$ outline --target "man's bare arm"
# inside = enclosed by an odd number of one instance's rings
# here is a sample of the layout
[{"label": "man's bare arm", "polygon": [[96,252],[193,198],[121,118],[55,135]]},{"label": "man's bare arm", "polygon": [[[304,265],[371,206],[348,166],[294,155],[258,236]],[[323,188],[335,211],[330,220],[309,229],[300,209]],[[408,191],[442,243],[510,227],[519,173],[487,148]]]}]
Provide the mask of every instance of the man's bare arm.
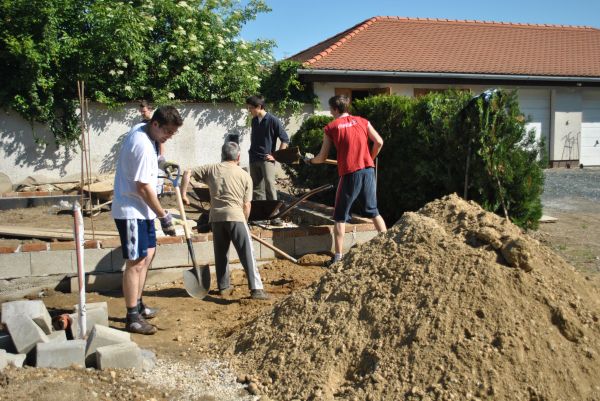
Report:
[{"label": "man's bare arm", "polygon": [[368,133],[369,139],[373,142],[373,146],[370,153],[373,160],[375,160],[375,159],[379,153],[382,147],[384,142],[380,135],[378,133],[369,122],[368,127]]}]

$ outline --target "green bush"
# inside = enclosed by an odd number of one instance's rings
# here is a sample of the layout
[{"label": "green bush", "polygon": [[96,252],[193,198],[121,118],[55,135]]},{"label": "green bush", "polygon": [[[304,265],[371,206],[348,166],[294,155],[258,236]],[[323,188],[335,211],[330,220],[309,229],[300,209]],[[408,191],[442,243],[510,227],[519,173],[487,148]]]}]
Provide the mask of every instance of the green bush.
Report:
[{"label": "green bush", "polygon": [[[543,187],[543,171],[545,160],[540,154],[541,147],[535,141],[533,134],[526,131],[526,122],[519,109],[516,92],[492,91],[473,98],[472,93],[461,91],[448,91],[443,93],[432,93],[419,98],[395,96],[376,96],[353,102],[353,113],[367,118],[383,138],[385,143],[378,160],[378,198],[379,208],[386,221],[393,223],[406,211],[416,210],[428,202],[451,193],[458,193],[469,200],[474,200],[488,210],[504,216],[505,212],[512,221],[524,228],[535,228],[541,215],[541,194]],[[337,182],[337,170],[327,166],[309,166],[299,165],[285,168],[296,186],[310,187]],[[298,145],[305,152],[317,153],[320,148],[324,127],[332,118],[315,115],[306,121],[292,140],[292,145]],[[333,194],[327,200],[333,202]]]}]

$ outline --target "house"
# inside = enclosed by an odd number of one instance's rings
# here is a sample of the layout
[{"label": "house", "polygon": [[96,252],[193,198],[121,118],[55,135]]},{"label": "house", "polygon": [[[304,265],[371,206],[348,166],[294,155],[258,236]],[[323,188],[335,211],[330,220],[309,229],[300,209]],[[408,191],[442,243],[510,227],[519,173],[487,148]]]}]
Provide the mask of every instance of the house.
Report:
[{"label": "house", "polygon": [[347,94],[353,99],[381,93],[414,96],[451,87],[471,90],[477,93],[493,87],[499,87],[518,90],[521,109],[529,118],[529,128],[535,130],[537,136],[545,141],[551,166],[600,166],[600,30],[592,27],[433,19],[390,17],[373,17],[289,58],[303,63],[303,68],[297,71],[304,82],[311,82],[322,105],[327,105],[328,98],[336,94]]}]

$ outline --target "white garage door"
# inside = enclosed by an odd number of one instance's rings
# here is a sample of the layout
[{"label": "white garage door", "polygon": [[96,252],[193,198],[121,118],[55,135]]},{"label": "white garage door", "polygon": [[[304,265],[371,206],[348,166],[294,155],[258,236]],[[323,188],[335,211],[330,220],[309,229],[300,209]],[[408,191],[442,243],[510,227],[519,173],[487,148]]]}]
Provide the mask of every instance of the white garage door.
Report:
[{"label": "white garage door", "polygon": [[528,131],[534,129],[536,134],[536,138],[538,141],[543,138],[547,148],[549,145],[550,111],[550,91],[545,89],[519,89],[518,92],[519,104],[521,112],[528,118],[529,122],[527,126]]},{"label": "white garage door", "polygon": [[581,142],[580,163],[586,166],[600,166],[600,90],[587,90],[583,92],[583,100],[582,105],[583,109],[581,131]]}]

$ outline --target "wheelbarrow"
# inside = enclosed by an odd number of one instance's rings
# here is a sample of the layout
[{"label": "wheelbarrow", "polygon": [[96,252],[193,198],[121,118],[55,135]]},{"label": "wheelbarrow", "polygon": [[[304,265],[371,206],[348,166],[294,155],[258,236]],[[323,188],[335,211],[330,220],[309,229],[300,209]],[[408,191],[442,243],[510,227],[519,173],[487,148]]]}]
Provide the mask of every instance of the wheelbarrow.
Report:
[{"label": "wheelbarrow", "polygon": [[[248,220],[253,221],[270,220],[283,217],[287,214],[296,206],[303,201],[316,194],[333,188],[333,184],[326,184],[307,192],[295,200],[284,206],[284,202],[280,200],[251,200],[251,211]],[[206,194],[206,188],[198,187],[193,187],[195,195],[191,195],[194,199],[201,202],[204,201]]]},{"label": "wheelbarrow", "polygon": [[111,179],[110,180],[102,181],[91,184],[87,184],[82,187],[82,191],[84,192],[86,198],[84,202],[82,210],[87,214],[94,216],[100,214],[103,208],[108,206],[112,203],[114,192],[114,183]]}]

